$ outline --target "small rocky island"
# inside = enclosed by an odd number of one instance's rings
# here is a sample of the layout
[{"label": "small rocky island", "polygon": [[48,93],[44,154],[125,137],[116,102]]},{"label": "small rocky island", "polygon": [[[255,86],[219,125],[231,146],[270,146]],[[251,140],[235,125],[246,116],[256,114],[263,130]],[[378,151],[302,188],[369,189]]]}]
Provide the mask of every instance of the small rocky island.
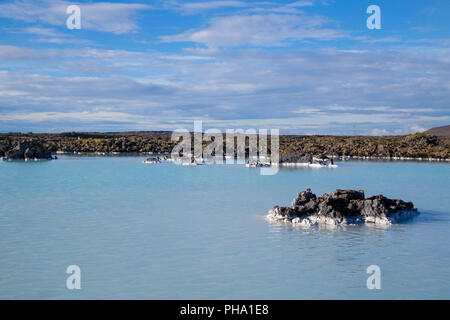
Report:
[{"label": "small rocky island", "polygon": [[418,214],[412,202],[406,202],[401,200],[389,199],[381,195],[365,198],[364,191],[346,190],[336,190],[330,194],[324,194],[318,198],[309,188],[306,191],[300,192],[293,202],[291,207],[284,207],[276,206],[271,209],[265,218],[270,221],[289,223],[300,226],[307,227],[318,225],[329,225],[333,226],[351,224],[358,224],[371,223],[389,225],[396,222],[400,222],[410,218]]},{"label": "small rocky island", "polygon": [[27,161],[32,160],[51,160],[56,158],[52,157],[51,151],[44,147],[43,144],[38,141],[21,141],[23,142],[18,142],[16,146],[9,150],[5,152],[4,160],[23,160]]}]

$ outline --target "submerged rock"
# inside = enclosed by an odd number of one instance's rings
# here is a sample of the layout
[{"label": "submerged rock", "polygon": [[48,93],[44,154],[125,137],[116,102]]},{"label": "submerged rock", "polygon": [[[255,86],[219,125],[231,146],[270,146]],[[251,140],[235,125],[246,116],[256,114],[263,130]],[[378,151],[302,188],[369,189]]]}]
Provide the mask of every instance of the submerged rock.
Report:
[{"label": "submerged rock", "polygon": [[39,160],[49,160],[53,159],[51,153],[51,151],[44,147],[40,142],[36,141],[23,141],[25,142],[20,142],[13,148],[5,152],[5,158],[8,159]]},{"label": "submerged rock", "polygon": [[330,194],[324,194],[319,198],[309,189],[305,191],[300,192],[294,200],[291,207],[284,207],[276,206],[271,209],[267,215],[267,219],[271,221],[288,222],[298,225],[307,226],[322,224],[332,225],[370,223],[389,224],[407,219],[418,214],[417,209],[415,209],[413,203],[395,199],[389,199],[381,195],[365,198],[364,191],[346,190],[336,190]]},{"label": "submerged rock", "polygon": [[160,157],[151,157],[147,158],[147,159],[143,161],[143,163],[148,164],[156,164],[161,162],[161,161]]},{"label": "submerged rock", "polygon": [[250,160],[246,163],[246,167],[253,168],[266,167],[270,167],[270,162],[265,162],[258,160]]}]

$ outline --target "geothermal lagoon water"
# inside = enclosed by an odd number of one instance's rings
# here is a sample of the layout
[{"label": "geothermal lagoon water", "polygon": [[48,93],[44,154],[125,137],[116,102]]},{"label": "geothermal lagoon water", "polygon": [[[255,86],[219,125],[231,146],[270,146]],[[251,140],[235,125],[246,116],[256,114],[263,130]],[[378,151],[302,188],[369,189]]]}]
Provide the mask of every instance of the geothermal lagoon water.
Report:
[{"label": "geothermal lagoon water", "polygon": [[[188,167],[169,164],[144,165],[140,156],[94,157],[62,156],[56,161],[30,163],[18,162],[0,162],[0,298],[55,299],[114,298],[173,299],[290,299],[353,298],[357,299],[450,298],[450,194],[449,190],[450,168],[449,164],[420,162],[366,162],[360,161],[338,162],[339,168],[312,169],[308,168],[283,168],[274,176],[261,176],[259,170],[236,165],[223,165]],[[411,221],[388,228],[373,226],[351,226],[332,230],[321,228],[304,229],[268,223],[263,217],[273,205],[289,205],[298,192],[309,187],[318,195],[338,189],[364,189],[367,196],[381,193],[388,197],[412,201],[422,214]],[[81,270],[81,290],[67,290],[66,285],[66,267],[77,264]],[[368,265],[378,265],[381,270],[381,290],[369,290],[366,286]]]}]

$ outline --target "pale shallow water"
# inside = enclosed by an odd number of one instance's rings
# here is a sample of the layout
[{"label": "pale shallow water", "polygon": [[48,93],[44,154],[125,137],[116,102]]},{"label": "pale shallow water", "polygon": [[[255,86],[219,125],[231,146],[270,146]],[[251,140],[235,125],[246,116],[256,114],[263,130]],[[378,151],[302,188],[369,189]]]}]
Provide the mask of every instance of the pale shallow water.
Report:
[{"label": "pale shallow water", "polygon": [[[282,169],[276,176],[261,176],[258,170],[236,165],[185,167],[168,164],[146,165],[141,163],[144,157],[62,157],[56,161],[32,163],[14,162],[0,162],[0,298],[51,299],[109,298],[178,299],[309,299],[338,298],[371,299],[450,298],[450,164],[399,162],[339,162],[338,169]],[[365,189],[367,195],[380,194],[414,202],[422,214],[408,223],[385,229],[376,227],[358,226],[332,230],[314,228],[306,230],[267,223],[263,217],[274,204],[289,205],[297,192],[308,188],[318,195],[339,188]],[[66,267],[79,264],[82,275],[82,290],[66,290]],[[382,273],[382,290],[366,289],[366,268],[373,264],[379,265]]]}]

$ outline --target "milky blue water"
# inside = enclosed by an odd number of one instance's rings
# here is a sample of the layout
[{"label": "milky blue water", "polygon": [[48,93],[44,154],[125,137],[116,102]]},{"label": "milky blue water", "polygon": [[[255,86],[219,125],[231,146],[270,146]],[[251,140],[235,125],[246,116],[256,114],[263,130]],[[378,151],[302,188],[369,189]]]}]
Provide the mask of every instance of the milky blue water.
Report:
[{"label": "milky blue water", "polygon": [[[368,299],[450,298],[450,164],[402,162],[340,162],[337,169],[283,169],[275,176],[261,176],[258,170],[236,165],[185,167],[170,164],[142,165],[143,157],[65,157],[56,161],[32,163],[0,161],[0,298],[50,299],[111,298],[176,299],[302,299],[343,298]],[[361,226],[332,230],[314,228],[306,230],[270,224],[262,218],[273,205],[290,205],[296,193],[309,187],[318,195],[339,188],[365,189],[367,195],[379,194],[411,201],[420,209],[422,215],[408,223],[394,226],[389,229]],[[77,264],[81,269],[81,290],[67,290],[66,285],[66,267]],[[366,268],[374,264],[381,268],[381,290],[368,290]]]}]

